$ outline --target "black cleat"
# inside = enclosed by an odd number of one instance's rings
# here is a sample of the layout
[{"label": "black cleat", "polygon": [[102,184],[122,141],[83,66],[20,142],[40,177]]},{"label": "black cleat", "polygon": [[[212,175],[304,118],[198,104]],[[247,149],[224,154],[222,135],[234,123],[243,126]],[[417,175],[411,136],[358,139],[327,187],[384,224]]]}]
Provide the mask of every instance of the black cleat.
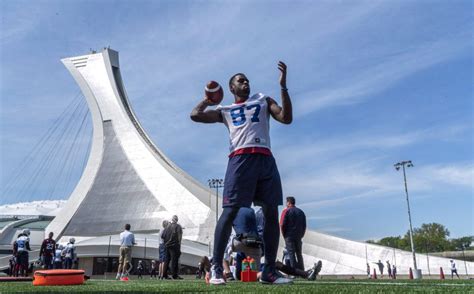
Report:
[{"label": "black cleat", "polygon": [[307,279],[313,281],[315,280],[317,275],[318,275],[321,270],[322,266],[322,263],[320,259],[317,263],[315,263],[313,267],[308,271],[308,275]]}]

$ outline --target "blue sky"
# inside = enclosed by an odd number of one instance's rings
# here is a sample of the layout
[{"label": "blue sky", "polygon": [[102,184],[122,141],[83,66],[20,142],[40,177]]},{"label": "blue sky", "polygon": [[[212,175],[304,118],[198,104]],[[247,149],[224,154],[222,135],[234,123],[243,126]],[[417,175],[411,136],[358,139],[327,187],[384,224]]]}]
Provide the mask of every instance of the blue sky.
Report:
[{"label": "blue sky", "polygon": [[[415,167],[407,170],[414,227],[429,222],[443,223],[455,238],[474,233],[473,198],[474,187],[473,20],[471,1],[423,1],[37,1],[1,1],[0,137],[1,141],[1,186],[10,182],[14,170],[78,92],[78,87],[60,62],[60,58],[81,55],[108,45],[120,52],[122,76],[133,107],[140,121],[155,143],[178,165],[205,185],[210,177],[224,177],[228,148],[227,132],[224,126],[196,124],[189,119],[189,112],[202,97],[204,84],[212,78],[225,85],[232,74],[242,71],[248,75],[253,90],[266,93],[280,102],[277,63],[281,59],[288,64],[288,86],[294,107],[294,123],[288,126],[273,121],[271,126],[272,146],[283,181],[284,194],[296,196],[297,204],[306,212],[311,229],[357,240],[404,234],[408,227],[402,173],[394,171],[393,164],[402,160],[413,160]],[[32,193],[21,200],[29,201],[44,197]],[[12,202],[13,195],[2,195],[2,203]],[[233,100],[227,89],[224,102],[229,103]]]}]

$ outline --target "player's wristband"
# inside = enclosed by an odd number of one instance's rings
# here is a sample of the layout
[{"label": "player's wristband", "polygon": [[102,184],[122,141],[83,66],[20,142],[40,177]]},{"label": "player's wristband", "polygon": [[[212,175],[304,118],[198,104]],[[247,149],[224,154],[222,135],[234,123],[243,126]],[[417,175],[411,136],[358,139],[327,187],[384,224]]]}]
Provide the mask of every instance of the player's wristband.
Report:
[{"label": "player's wristband", "polygon": [[288,91],[288,88],[284,87],[286,88],[282,87],[281,90],[284,91]]}]

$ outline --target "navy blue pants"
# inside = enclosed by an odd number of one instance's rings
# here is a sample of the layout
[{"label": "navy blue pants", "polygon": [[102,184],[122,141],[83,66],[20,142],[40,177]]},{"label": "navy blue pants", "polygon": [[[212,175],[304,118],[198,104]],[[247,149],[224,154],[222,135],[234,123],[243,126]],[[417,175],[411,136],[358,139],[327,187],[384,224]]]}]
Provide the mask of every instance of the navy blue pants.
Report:
[{"label": "navy blue pants", "polygon": [[277,253],[280,234],[278,219],[278,205],[282,205],[282,190],[280,176],[273,156],[255,153],[257,154],[242,154],[229,158],[224,184],[223,201],[223,211],[218,221],[215,232],[214,238],[213,265],[222,266],[224,252],[230,236],[233,222],[238,212],[240,207],[250,207],[252,203],[262,206],[263,213],[265,220],[263,237],[265,261],[264,272],[275,271],[275,262]]},{"label": "navy blue pants", "polygon": [[252,203],[259,206],[277,206],[283,204],[283,199],[280,175],[276,165],[275,159],[271,155],[257,154],[243,154],[234,156],[229,159],[224,182],[223,201],[223,207],[250,207]]}]

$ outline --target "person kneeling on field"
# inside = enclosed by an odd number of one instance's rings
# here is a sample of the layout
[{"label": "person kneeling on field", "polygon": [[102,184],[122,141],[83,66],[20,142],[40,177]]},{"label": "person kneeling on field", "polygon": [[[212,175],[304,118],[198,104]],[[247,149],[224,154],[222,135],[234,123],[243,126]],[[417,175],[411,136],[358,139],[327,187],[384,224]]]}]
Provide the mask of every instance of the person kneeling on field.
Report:
[{"label": "person kneeling on field", "polygon": [[[257,267],[259,270],[261,267],[260,258],[262,254],[261,246],[262,240],[258,237],[256,220],[254,210],[251,208],[242,207],[240,208],[233,225],[237,236],[231,240],[232,244],[231,248],[233,252],[237,253],[236,260],[236,278],[240,280],[241,267],[241,263],[244,258],[248,256],[252,258],[256,261]],[[322,267],[322,262],[318,261],[310,270],[303,270],[286,265],[276,260],[275,267],[278,271],[288,275],[295,276],[310,280],[315,280]],[[263,269],[261,269],[257,276],[259,278]]]}]

